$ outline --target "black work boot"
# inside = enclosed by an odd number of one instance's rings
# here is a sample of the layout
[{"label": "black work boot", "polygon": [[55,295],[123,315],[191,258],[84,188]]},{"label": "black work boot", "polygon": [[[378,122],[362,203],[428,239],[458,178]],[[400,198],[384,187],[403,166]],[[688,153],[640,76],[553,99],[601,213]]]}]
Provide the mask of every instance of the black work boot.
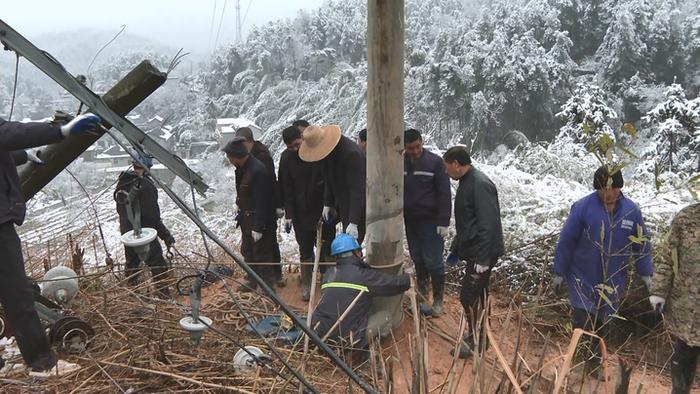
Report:
[{"label": "black work boot", "polygon": [[256,290],[258,286],[256,282],[250,279],[247,279],[241,283],[237,289],[238,292],[252,292]]},{"label": "black work boot", "polygon": [[678,338],[674,347],[674,353],[671,365],[672,387],[672,394],[689,394],[692,386],[697,365],[697,358],[692,355],[692,349]]},{"label": "black work boot", "polygon": [[417,283],[417,289],[419,296],[418,302],[428,302],[428,288],[430,280],[429,274],[422,264],[418,264],[414,263],[416,275]]},{"label": "black work boot", "polygon": [[[458,352],[458,358],[463,359],[468,359],[472,354],[473,344],[472,335],[465,335],[462,340],[459,347]],[[451,348],[450,355],[454,356],[455,350]]]},{"label": "black work boot", "polygon": [[302,301],[310,301],[310,294],[311,284],[312,278],[313,266],[307,264],[301,266],[301,270],[302,292]]},{"label": "black work boot", "polygon": [[443,273],[431,273],[432,283],[433,300],[432,311],[432,316],[435,317],[440,316],[443,312],[443,297],[444,293],[445,277]]}]

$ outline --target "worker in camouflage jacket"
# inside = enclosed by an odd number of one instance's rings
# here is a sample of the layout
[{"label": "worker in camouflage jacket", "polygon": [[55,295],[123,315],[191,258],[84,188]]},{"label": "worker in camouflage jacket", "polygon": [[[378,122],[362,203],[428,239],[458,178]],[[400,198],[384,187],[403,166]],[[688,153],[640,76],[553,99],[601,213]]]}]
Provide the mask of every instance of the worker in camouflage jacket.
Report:
[{"label": "worker in camouflage jacket", "polygon": [[671,368],[673,389],[672,394],[690,393],[700,353],[700,287],[698,280],[700,276],[700,203],[696,203],[681,210],[672,221],[666,248],[661,259],[656,264],[656,271],[650,294],[650,301],[655,310],[660,313],[664,310],[665,322],[675,338],[673,358]]},{"label": "worker in camouflage jacket", "polygon": [[[159,238],[163,241],[169,250],[176,241],[162,221],[158,201],[158,191],[152,180],[146,176],[147,169],[151,168],[154,160],[149,156],[140,156],[138,161],[133,161],[133,170],[125,171],[120,174],[114,194],[114,198],[117,203],[117,212],[119,217],[120,229],[122,235],[133,229],[127,210],[127,206],[120,196],[124,197],[134,190],[138,190],[138,200],[141,214],[140,221],[141,226],[155,229]],[[154,239],[149,245],[149,252],[144,262],[150,268],[152,277],[161,296],[166,298],[170,296],[166,281],[168,265],[164,257],[162,248],[158,239]],[[125,246],[126,267],[125,272],[129,284],[133,286],[138,284],[138,273],[141,260],[134,248]]]}]

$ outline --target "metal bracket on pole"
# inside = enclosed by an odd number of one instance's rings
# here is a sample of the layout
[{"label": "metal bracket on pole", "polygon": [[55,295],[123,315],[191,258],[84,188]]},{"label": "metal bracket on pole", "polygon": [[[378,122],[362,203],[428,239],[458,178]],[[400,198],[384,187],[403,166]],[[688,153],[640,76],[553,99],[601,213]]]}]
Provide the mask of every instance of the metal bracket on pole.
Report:
[{"label": "metal bracket on pole", "polygon": [[24,57],[30,62],[83,103],[89,107],[91,111],[118,130],[134,145],[138,145],[141,149],[148,152],[169,169],[183,180],[195,188],[198,192],[203,194],[208,188],[201,177],[187,166],[181,159],[163,147],[127,119],[117,114],[105,104],[103,100],[74,77],[55,59],[49,54],[38,48],[0,19],[0,40],[6,49],[11,50]]}]

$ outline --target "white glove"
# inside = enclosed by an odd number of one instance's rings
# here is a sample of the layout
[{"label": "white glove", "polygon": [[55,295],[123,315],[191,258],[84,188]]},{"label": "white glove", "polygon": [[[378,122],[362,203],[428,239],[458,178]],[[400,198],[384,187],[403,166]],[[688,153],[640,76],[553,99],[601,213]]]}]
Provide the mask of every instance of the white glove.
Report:
[{"label": "white glove", "polygon": [[346,233],[349,235],[350,235],[356,239],[358,239],[358,229],[356,224],[350,223],[347,227],[346,231],[344,232]]},{"label": "white glove", "polygon": [[69,122],[61,127],[61,132],[64,137],[71,135],[81,134],[95,128],[99,124],[101,120],[98,116],[91,113],[84,113],[86,114],[79,115],[74,118]]},{"label": "white glove", "polygon": [[252,238],[254,242],[254,243],[259,241],[262,237],[263,234],[255,231],[252,231],[251,236],[252,234]]},{"label": "white glove", "polygon": [[47,164],[46,163],[33,153],[28,151],[26,152],[28,161],[41,165]]},{"label": "white glove", "polygon": [[476,273],[480,274],[485,272],[489,270],[490,268],[491,267],[487,266],[477,264],[476,263],[475,268]]},{"label": "white glove", "polygon": [[662,297],[654,295],[653,295],[648,298],[652,307],[657,313],[661,313],[663,311],[665,304],[665,299]]},{"label": "white glove", "polygon": [[331,219],[331,214],[332,208],[328,206],[324,206],[323,209],[322,213],[322,217],[324,222],[329,222]]},{"label": "white glove", "polygon": [[277,208],[276,211],[277,218],[280,219],[284,217],[285,211],[281,208]]},{"label": "white glove", "polygon": [[408,264],[403,266],[403,273],[411,276],[415,275],[415,269],[413,265],[408,265]]},{"label": "white glove", "polygon": [[652,277],[650,276],[641,276],[641,279],[644,283],[647,289],[647,290],[651,290],[652,281]]},{"label": "white glove", "polygon": [[440,237],[445,238],[448,236],[448,227],[444,226],[437,226],[437,233]]}]

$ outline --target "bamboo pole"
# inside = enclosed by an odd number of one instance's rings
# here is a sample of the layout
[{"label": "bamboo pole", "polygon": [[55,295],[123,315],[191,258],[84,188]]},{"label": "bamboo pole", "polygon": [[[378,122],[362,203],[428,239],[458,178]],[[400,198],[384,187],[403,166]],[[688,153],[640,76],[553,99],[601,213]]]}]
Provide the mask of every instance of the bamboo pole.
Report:
[{"label": "bamboo pole", "polygon": [[[316,231],[316,252],[314,260],[311,283],[310,296],[307,311],[307,325],[311,327],[311,317],[314,307],[316,288],[317,275],[321,253],[322,241],[322,229],[323,223],[319,221]],[[302,360],[306,360],[309,347],[309,338],[306,334],[304,337],[304,347]],[[301,364],[301,374],[304,375],[306,362]],[[304,387],[300,383],[299,389],[299,393],[302,394]]]}]

